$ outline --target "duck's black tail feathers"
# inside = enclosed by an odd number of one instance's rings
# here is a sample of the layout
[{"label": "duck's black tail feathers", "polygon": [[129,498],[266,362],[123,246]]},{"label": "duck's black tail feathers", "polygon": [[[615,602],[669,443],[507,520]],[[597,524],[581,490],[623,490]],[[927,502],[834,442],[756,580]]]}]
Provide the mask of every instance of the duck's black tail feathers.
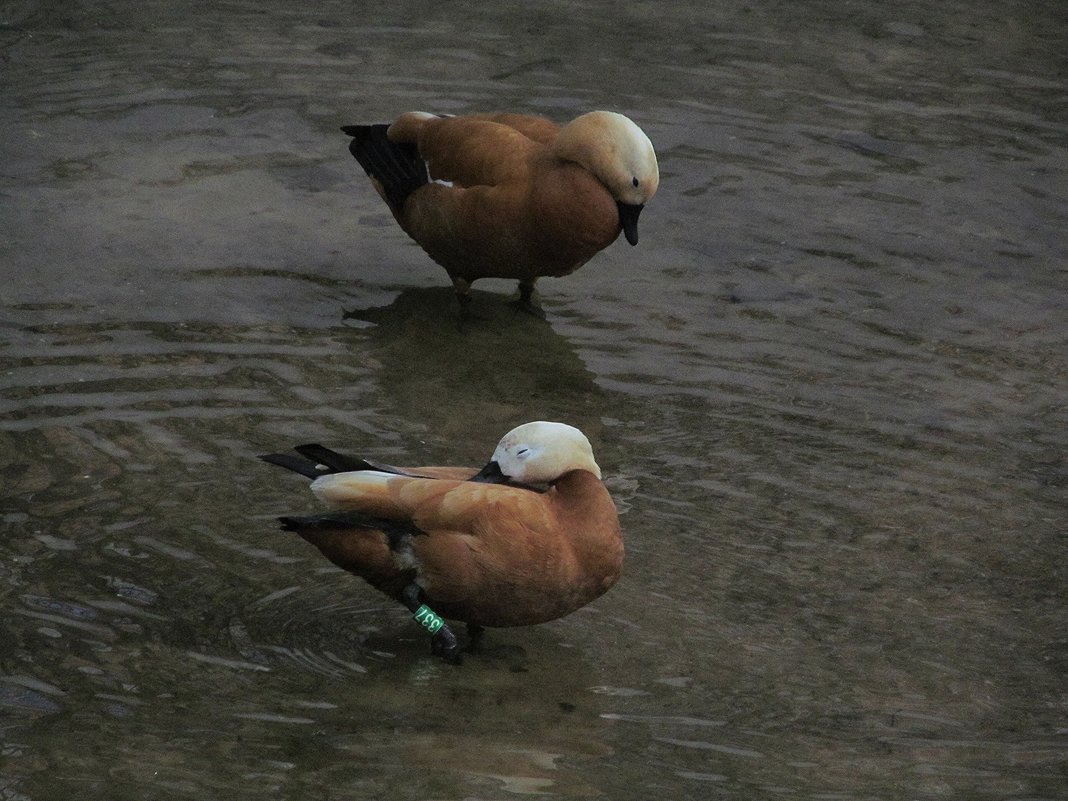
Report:
[{"label": "duck's black tail feathers", "polygon": [[322,475],[326,475],[332,471],[323,468],[318,464],[309,460],[293,454],[283,454],[274,453],[259,455],[260,460],[277,465],[309,478],[314,479]]},{"label": "duck's black tail feathers", "polygon": [[353,137],[348,149],[370,177],[381,185],[391,208],[399,212],[408,196],[415,190],[429,182],[427,166],[414,145],[406,143],[395,143],[388,139],[386,132],[389,126],[384,124],[343,126],[341,131]]},{"label": "duck's black tail feathers", "polygon": [[274,453],[262,455],[259,458],[266,462],[277,465],[312,479],[325,475],[353,471],[370,470],[414,477],[425,477],[416,472],[393,466],[343,454],[318,444],[304,444],[293,448],[299,455]]},{"label": "duck's black tail feathers", "polygon": [[363,459],[342,454],[318,444],[296,445],[295,451],[305,457],[327,467],[329,472],[347,472],[361,470],[376,470],[377,466]]},{"label": "duck's black tail feathers", "polygon": [[317,444],[306,444],[294,448],[300,456],[292,454],[267,454],[260,456],[262,460],[282,467],[312,479],[334,473],[361,470],[374,470],[380,468],[367,461],[341,454]]}]

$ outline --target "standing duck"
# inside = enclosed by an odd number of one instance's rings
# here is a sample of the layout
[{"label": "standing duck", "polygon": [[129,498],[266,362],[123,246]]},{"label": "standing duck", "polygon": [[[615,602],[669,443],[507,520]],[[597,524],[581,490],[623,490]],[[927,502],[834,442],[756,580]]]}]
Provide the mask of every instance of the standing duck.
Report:
[{"label": "standing duck", "polygon": [[546,118],[509,113],[480,114],[450,117],[420,112],[404,113],[391,124],[345,126],[341,129],[353,138],[349,148],[400,225],[449,275],[462,308],[466,308],[472,281],[488,277],[518,279],[520,305],[530,309],[535,283],[540,276],[562,276],[573,272],[614,241],[621,231],[632,246],[638,243],[638,215],[657,190],[659,177],[656,155],[648,136],[624,114],[593,110],[560,127]]}]

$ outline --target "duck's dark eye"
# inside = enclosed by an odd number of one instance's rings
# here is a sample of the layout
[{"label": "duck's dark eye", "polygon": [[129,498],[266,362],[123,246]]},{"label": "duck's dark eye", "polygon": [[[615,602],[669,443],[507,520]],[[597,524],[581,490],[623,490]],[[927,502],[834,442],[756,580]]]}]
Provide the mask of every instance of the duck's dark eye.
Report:
[{"label": "duck's dark eye", "polygon": [[632,183],[635,188],[639,186],[639,180],[637,177],[633,177],[632,182]]},{"label": "duck's dark eye", "polygon": [[521,448],[523,449],[519,449],[516,453],[516,456],[524,456],[528,454],[530,449],[526,448]]}]

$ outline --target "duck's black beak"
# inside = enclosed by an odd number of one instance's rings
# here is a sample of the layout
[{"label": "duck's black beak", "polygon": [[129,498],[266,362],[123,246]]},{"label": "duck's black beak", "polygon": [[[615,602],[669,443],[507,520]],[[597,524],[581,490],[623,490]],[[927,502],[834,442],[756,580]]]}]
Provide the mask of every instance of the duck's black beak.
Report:
[{"label": "duck's black beak", "polygon": [[496,461],[490,461],[485,467],[469,480],[473,482],[503,484],[508,483],[509,478],[501,472],[499,465]]},{"label": "duck's black beak", "polygon": [[643,208],[643,204],[628,204],[617,201],[617,206],[619,214],[619,219],[622,230],[628,242],[633,246],[637,244],[639,240],[637,226],[637,222],[640,214]]}]

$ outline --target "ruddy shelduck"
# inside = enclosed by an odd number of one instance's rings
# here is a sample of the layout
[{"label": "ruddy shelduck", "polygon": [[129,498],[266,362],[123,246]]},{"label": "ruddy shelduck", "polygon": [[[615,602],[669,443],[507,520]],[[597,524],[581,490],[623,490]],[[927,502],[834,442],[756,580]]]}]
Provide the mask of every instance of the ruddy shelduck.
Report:
[{"label": "ruddy shelduck", "polygon": [[518,279],[521,305],[530,306],[536,280],[543,276],[562,276],[573,272],[614,241],[621,231],[632,246],[638,243],[638,215],[657,190],[659,177],[656,155],[648,137],[629,117],[606,110],[585,113],[561,128],[544,117],[507,113],[444,116],[408,111],[390,124],[344,126],[342,130],[353,137],[349,148],[400,225],[449,275],[463,309],[473,280],[489,277]]},{"label": "ruddy shelduck", "polygon": [[450,661],[459,661],[459,642],[443,618],[467,623],[473,642],[481,636],[482,628],[533,625],[565,616],[599,597],[615,584],[621,572],[624,550],[616,507],[604,485],[588,439],[580,430],[564,423],[536,421],[515,428],[501,439],[484,469],[452,467],[398,468],[340,454],[316,444],[296,447],[298,454],[269,454],[260,458],[311,478],[314,495],[334,510],[317,516],[280,518],[284,529],[296,532],[336,565],[360,577],[380,591],[404,604],[432,635],[433,651]]}]

